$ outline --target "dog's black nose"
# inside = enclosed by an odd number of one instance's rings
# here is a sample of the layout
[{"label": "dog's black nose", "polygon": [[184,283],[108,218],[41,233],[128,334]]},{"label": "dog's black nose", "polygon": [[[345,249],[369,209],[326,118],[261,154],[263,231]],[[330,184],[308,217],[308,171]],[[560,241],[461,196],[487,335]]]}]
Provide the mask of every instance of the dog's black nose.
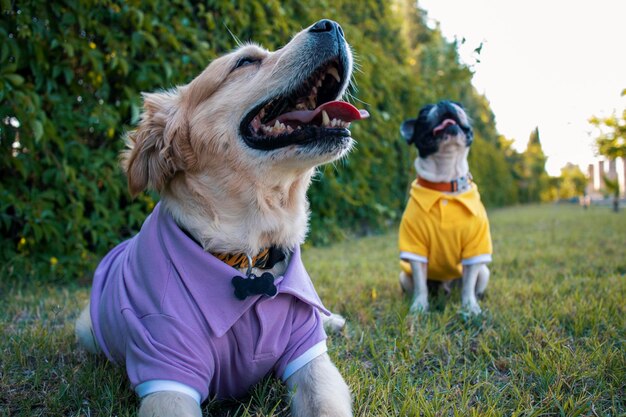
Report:
[{"label": "dog's black nose", "polygon": [[317,33],[337,31],[340,36],[344,36],[343,30],[339,24],[331,20],[327,19],[322,19],[314,24],[309,28],[309,32]]}]

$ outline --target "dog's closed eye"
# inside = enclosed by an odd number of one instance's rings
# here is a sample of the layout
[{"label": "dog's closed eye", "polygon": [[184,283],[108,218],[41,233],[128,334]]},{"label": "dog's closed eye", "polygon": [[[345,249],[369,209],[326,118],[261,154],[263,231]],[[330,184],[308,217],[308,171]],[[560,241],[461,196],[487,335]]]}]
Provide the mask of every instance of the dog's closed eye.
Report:
[{"label": "dog's closed eye", "polygon": [[261,58],[257,57],[253,57],[248,56],[244,57],[241,57],[237,62],[233,70],[246,66],[257,63],[261,61]]}]

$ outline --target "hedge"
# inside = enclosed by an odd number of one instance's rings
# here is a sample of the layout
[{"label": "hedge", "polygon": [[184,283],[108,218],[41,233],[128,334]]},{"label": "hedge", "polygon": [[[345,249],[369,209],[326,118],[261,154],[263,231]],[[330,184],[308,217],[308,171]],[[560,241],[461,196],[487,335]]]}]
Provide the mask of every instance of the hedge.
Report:
[{"label": "hedge", "polygon": [[0,50],[0,230],[1,283],[36,282],[87,282],[95,263],[111,246],[135,233],[159,197],[149,192],[131,200],[118,161],[122,134],[137,122],[141,110],[140,92],[172,87],[192,80],[213,58],[236,47],[238,41],[255,40],[271,50],[285,44],[294,33],[324,16],[340,22],[355,53],[358,69],[351,99],[372,113],[371,121],[354,126],[353,133],[359,144],[350,157],[339,164],[322,168],[310,191],[312,215],[310,242],[327,243],[350,232],[367,233],[393,227],[403,208],[415,153],[401,142],[397,127],[405,117],[413,117],[421,104],[443,98],[467,100],[472,117],[485,122],[476,128],[479,162],[471,160],[476,177],[493,183],[481,188],[489,204],[513,203],[515,197],[498,191],[502,184],[515,188],[500,151],[489,104],[471,88],[471,71],[459,63],[455,45],[443,40],[438,30],[426,27],[424,13],[408,2],[322,0],[311,6],[297,1],[135,1],[33,1],[19,2],[1,1]]}]

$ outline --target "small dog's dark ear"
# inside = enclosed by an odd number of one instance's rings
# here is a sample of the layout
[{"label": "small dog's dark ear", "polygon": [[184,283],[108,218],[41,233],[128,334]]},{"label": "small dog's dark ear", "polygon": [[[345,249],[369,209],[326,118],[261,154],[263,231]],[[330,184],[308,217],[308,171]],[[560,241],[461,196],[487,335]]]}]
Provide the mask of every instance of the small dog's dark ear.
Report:
[{"label": "small dog's dark ear", "polygon": [[416,119],[407,119],[401,124],[400,129],[401,134],[408,144],[411,144],[412,142],[413,135],[415,128]]}]

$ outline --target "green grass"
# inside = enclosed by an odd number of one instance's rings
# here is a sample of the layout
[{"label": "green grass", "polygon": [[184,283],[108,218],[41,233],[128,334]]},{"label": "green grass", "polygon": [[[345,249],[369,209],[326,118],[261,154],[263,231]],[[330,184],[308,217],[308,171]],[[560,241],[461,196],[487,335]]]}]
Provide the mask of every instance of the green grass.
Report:
[{"label": "green grass", "polygon": [[[408,316],[409,300],[402,295],[397,282],[398,268],[395,230],[386,235],[346,241],[328,248],[305,249],[304,260],[322,299],[329,308],[346,316],[350,325],[344,334],[329,337],[330,353],[353,391],[355,416],[626,416],[626,211],[616,214],[602,207],[586,211],[574,206],[533,206],[498,210],[490,213],[495,251],[488,297],[480,303],[485,313],[473,318],[461,314],[458,290],[448,299],[440,297],[431,301],[432,312],[418,317]],[[0,416],[134,416],[138,404],[122,372],[101,359],[85,355],[73,338],[73,322],[88,296],[87,287],[42,288],[34,284],[27,290],[13,290],[2,295],[0,311]],[[205,415],[228,416],[289,416],[284,387],[267,378],[242,400],[204,405]]]}]

